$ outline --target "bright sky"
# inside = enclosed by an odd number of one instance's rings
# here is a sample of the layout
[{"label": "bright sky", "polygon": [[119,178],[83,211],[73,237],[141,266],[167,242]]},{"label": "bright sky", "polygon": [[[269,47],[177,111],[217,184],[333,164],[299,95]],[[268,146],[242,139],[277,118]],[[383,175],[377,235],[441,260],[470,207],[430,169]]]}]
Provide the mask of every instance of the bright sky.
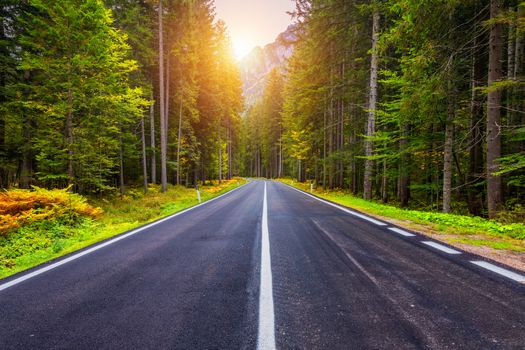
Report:
[{"label": "bright sky", "polygon": [[228,27],[234,48],[235,54],[238,60],[247,54],[256,46],[263,46],[274,41],[278,35],[286,29],[291,23],[291,18],[286,12],[294,9],[294,0],[215,0],[216,11],[218,19],[222,19]]}]

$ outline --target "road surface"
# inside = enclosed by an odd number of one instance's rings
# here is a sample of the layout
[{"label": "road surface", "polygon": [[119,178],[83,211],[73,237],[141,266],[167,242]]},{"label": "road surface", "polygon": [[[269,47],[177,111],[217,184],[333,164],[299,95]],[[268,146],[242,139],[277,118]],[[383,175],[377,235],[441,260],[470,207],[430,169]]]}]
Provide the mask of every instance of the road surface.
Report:
[{"label": "road surface", "polygon": [[371,349],[525,349],[525,287],[521,274],[478,257],[441,244],[323,201],[279,183],[268,181],[253,181],[239,189],[184,213],[94,247],[0,281],[0,349]]}]

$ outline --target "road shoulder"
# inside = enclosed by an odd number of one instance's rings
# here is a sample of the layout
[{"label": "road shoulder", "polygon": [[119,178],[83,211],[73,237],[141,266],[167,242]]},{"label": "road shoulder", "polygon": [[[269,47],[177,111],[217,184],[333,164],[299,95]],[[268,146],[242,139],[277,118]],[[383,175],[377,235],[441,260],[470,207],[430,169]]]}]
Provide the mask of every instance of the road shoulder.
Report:
[{"label": "road shoulder", "polygon": [[[322,199],[330,201],[342,206],[361,212],[369,216],[428,237],[455,247],[467,252],[483,257],[513,268],[520,271],[525,272],[525,251],[515,251],[507,249],[497,249],[484,245],[467,244],[470,242],[482,242],[488,240],[499,241],[496,237],[481,234],[475,235],[464,235],[440,231],[435,228],[435,225],[427,225],[407,220],[402,220],[369,212],[360,207],[353,206],[332,196],[328,196],[322,193],[316,191],[310,192],[308,189],[309,184],[298,184],[297,182],[278,180],[280,182]],[[523,245],[522,241],[517,243]]]}]

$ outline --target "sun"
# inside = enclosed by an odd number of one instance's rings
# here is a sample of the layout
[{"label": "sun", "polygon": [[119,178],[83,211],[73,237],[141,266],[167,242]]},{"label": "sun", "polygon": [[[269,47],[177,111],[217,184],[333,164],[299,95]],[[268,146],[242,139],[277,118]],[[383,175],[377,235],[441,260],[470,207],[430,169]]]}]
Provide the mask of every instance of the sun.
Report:
[{"label": "sun", "polygon": [[232,43],[234,55],[237,60],[241,60],[244,57],[252,50],[253,46],[248,41],[244,39],[234,38]]}]

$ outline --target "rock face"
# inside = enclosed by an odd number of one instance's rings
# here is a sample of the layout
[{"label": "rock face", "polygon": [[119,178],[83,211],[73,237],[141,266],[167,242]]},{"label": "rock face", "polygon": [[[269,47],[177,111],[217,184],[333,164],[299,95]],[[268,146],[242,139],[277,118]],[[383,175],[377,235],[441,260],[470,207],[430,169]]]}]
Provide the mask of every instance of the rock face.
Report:
[{"label": "rock face", "polygon": [[286,31],[280,34],[274,42],[265,46],[264,48],[258,47],[254,48],[246,57],[239,61],[239,65],[243,87],[243,91],[246,106],[252,106],[263,94],[268,74],[275,68],[282,69],[291,55],[293,50],[293,44],[296,38],[294,32],[294,25],[288,27]]}]

